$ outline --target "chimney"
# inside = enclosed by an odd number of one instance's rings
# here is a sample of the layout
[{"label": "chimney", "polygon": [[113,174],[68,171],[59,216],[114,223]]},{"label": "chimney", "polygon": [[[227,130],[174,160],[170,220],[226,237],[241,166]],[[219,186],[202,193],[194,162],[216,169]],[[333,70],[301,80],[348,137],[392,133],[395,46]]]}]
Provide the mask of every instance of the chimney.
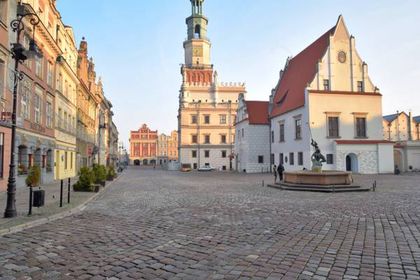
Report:
[{"label": "chimney", "polygon": [[410,110],[408,117],[408,141],[412,141],[412,113]]}]

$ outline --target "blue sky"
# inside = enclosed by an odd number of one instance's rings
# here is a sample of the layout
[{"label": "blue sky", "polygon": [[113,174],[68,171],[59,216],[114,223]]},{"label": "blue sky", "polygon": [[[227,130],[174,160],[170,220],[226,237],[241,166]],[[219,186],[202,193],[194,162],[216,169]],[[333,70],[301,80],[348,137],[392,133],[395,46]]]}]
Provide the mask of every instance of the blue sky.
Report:
[{"label": "blue sky", "polygon": [[[370,76],[383,95],[383,112],[388,115],[398,110],[413,111],[413,115],[420,115],[420,91],[417,86],[420,76],[420,17],[420,0],[392,1],[388,0],[220,0],[205,0],[204,13],[209,19],[208,35],[212,42],[212,61],[222,81],[246,82],[249,99],[267,100],[271,90],[276,84],[279,72],[288,56],[295,55],[335,24],[339,15],[343,15],[350,33],[356,37],[356,46],[363,59],[368,63]],[[56,0],[65,24],[73,26],[77,42],[85,35],[89,45],[89,55],[94,57],[98,76],[102,76],[106,94],[114,106],[115,120],[120,132],[120,138],[127,144],[130,130],[136,130],[143,122],[166,134],[177,127],[178,96],[181,82],[180,65],[184,61],[182,44],[186,36],[185,18],[190,14],[190,2],[186,0],[136,0],[126,1],[104,0]]]}]

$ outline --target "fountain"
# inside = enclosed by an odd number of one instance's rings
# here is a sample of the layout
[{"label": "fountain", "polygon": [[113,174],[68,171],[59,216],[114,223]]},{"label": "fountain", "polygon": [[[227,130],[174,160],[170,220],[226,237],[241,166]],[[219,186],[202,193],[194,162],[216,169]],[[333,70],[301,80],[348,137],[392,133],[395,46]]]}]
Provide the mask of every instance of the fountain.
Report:
[{"label": "fountain", "polygon": [[307,170],[284,172],[284,181],[274,185],[268,185],[271,187],[279,188],[285,190],[306,191],[329,192],[338,192],[361,191],[369,191],[370,189],[355,185],[353,183],[352,173],[343,171],[323,171],[322,166],[326,159],[322,154],[317,143],[312,138],[311,143],[315,150],[311,157],[312,165],[311,171]]}]

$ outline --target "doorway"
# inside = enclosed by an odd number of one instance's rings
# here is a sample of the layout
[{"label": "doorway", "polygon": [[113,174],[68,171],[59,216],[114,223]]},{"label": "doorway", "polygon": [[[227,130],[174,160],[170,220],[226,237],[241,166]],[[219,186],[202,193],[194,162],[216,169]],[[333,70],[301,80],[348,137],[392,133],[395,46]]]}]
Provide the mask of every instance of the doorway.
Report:
[{"label": "doorway", "polygon": [[357,156],[353,153],[346,155],[346,171],[356,173],[358,173],[358,161]]}]

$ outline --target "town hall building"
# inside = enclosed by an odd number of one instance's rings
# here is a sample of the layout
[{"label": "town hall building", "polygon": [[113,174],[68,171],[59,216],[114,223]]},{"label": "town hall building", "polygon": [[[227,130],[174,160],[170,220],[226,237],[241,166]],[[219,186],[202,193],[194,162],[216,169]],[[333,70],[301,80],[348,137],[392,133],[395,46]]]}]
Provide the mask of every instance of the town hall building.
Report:
[{"label": "town hall building", "polygon": [[283,163],[286,170],[299,170],[311,168],[311,156],[314,150],[311,146],[311,139],[315,140],[318,144],[327,161],[323,168],[327,170],[338,170],[369,174],[394,172],[393,149],[393,142],[383,139],[382,118],[382,96],[369,77],[367,64],[363,61],[356,49],[355,39],[349,33],[341,15],[337,24],[296,56],[288,59],[284,68],[280,73],[280,78],[277,85],[270,96],[271,142],[274,164]]},{"label": "town hall building", "polygon": [[179,97],[178,126],[179,138],[179,162],[184,165],[189,165],[193,170],[205,166],[210,166],[220,170],[230,170],[234,168],[234,155],[235,119],[239,94],[246,92],[244,83],[225,83],[219,82],[217,73],[211,63],[210,55],[211,43],[207,36],[208,19],[203,14],[203,0],[191,0],[192,15],[185,20],[188,27],[188,39],[183,43],[185,54],[185,63],[181,66],[182,82]]}]

